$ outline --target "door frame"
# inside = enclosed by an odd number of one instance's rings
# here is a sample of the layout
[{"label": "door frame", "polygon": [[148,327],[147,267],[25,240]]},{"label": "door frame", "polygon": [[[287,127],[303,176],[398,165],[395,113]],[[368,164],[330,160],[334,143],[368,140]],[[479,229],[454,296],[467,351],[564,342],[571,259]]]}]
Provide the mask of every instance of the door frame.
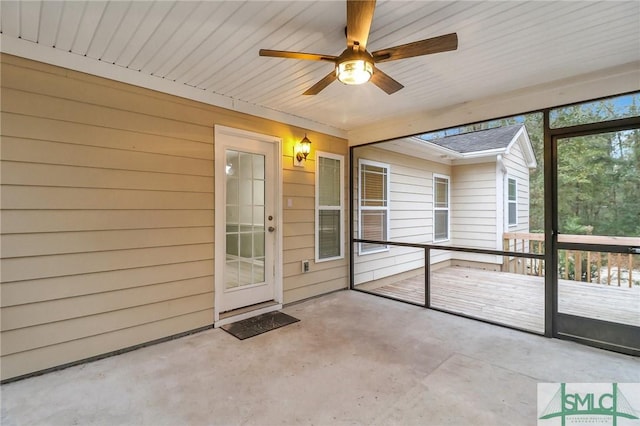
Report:
[{"label": "door frame", "polygon": [[596,319],[576,316],[559,312],[558,299],[559,277],[557,267],[560,250],[569,249],[589,251],[603,251],[629,253],[630,246],[611,246],[599,244],[569,243],[558,241],[558,157],[557,140],[561,139],[634,129],[640,127],[640,117],[636,117],[606,121],[553,129],[549,128],[549,110],[545,110],[545,194],[550,193],[550,197],[545,196],[545,216],[545,240],[547,249],[546,256],[547,263],[545,307],[546,313],[546,331],[545,335],[567,340],[571,340],[591,346],[636,356],[640,356],[640,349],[636,346],[629,346],[629,342],[635,342],[640,332],[639,327]]},{"label": "door frame", "polygon": [[[214,328],[225,324],[282,308],[283,300],[282,237],[282,188],[283,184],[282,175],[282,139],[277,137],[220,125],[214,125],[214,194],[215,198],[214,213],[215,218],[214,227],[214,242],[215,246],[214,261]],[[224,288],[223,273],[225,256],[225,231],[216,232],[216,230],[225,230],[225,213],[226,185],[215,185],[215,182],[224,182],[226,169],[226,158],[225,151],[229,145],[225,140],[225,136],[239,137],[272,144],[274,151],[274,179],[276,180],[274,188],[274,210],[276,232],[274,238],[274,298],[275,304],[259,309],[253,310],[229,317],[220,318],[221,304],[221,298],[216,296],[222,294]]]}]

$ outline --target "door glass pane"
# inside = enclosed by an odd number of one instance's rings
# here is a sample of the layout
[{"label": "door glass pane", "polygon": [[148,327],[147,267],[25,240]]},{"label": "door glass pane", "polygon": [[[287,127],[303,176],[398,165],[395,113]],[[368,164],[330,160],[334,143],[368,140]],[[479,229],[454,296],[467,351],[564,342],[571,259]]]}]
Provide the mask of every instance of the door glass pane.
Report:
[{"label": "door glass pane", "polygon": [[225,274],[225,285],[226,289],[264,282],[265,230],[265,210],[264,206],[265,196],[265,159],[264,155],[227,150],[226,197],[226,246],[227,262]]},{"label": "door glass pane", "polygon": [[[558,311],[562,313],[626,324],[640,326],[640,257],[627,252],[627,246],[640,247],[640,130],[636,129],[561,139],[557,141],[558,155],[558,242],[561,247],[563,243],[586,245],[584,250],[558,250]],[[588,250],[588,244],[619,246],[622,253]]]},{"label": "door glass pane", "polygon": [[253,283],[260,283],[265,281],[265,275],[264,266],[265,262],[264,258],[255,258],[253,264],[253,273],[252,277]]}]

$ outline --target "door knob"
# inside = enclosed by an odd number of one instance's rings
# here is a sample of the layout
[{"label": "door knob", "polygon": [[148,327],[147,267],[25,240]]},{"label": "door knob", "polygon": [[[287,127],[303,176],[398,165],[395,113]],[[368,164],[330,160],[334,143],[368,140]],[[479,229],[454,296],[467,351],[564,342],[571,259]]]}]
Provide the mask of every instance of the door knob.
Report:
[{"label": "door knob", "polygon": [[269,226],[268,229],[269,232],[273,232],[275,231],[275,227],[271,226]]}]

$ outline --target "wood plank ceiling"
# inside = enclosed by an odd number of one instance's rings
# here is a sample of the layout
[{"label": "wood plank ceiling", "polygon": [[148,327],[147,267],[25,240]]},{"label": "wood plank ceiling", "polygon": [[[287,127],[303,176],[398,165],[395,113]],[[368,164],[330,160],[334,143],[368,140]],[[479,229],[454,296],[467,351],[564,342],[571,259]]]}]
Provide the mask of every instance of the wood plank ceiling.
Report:
[{"label": "wood plank ceiling", "polygon": [[640,1],[601,1],[597,2],[531,1],[490,2],[442,1],[378,1],[368,46],[370,51],[453,32],[458,32],[460,48],[456,51],[380,64],[381,69],[406,86],[391,97],[373,85],[345,86],[336,81],[317,96],[301,96],[302,92],[331,71],[331,65],[326,63],[259,57],[258,50],[264,48],[339,55],[345,47],[346,8],[343,1],[314,1],[1,1],[1,30],[3,38],[16,38],[60,51],[135,71],[148,78],[183,85],[263,108],[299,117],[347,131],[376,121],[453,105],[510,91],[640,60]]}]

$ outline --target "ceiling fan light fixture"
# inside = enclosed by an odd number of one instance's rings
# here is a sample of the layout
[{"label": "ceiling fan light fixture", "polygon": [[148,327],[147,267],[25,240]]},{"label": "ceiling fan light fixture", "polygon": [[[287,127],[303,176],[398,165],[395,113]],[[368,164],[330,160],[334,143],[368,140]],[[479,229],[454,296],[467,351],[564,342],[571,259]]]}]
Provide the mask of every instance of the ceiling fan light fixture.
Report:
[{"label": "ceiling fan light fixture", "polygon": [[339,63],[336,67],[336,73],[338,80],[347,85],[357,85],[365,83],[369,81],[373,73],[373,64],[367,60],[361,59],[355,59],[351,60],[346,60]]}]

